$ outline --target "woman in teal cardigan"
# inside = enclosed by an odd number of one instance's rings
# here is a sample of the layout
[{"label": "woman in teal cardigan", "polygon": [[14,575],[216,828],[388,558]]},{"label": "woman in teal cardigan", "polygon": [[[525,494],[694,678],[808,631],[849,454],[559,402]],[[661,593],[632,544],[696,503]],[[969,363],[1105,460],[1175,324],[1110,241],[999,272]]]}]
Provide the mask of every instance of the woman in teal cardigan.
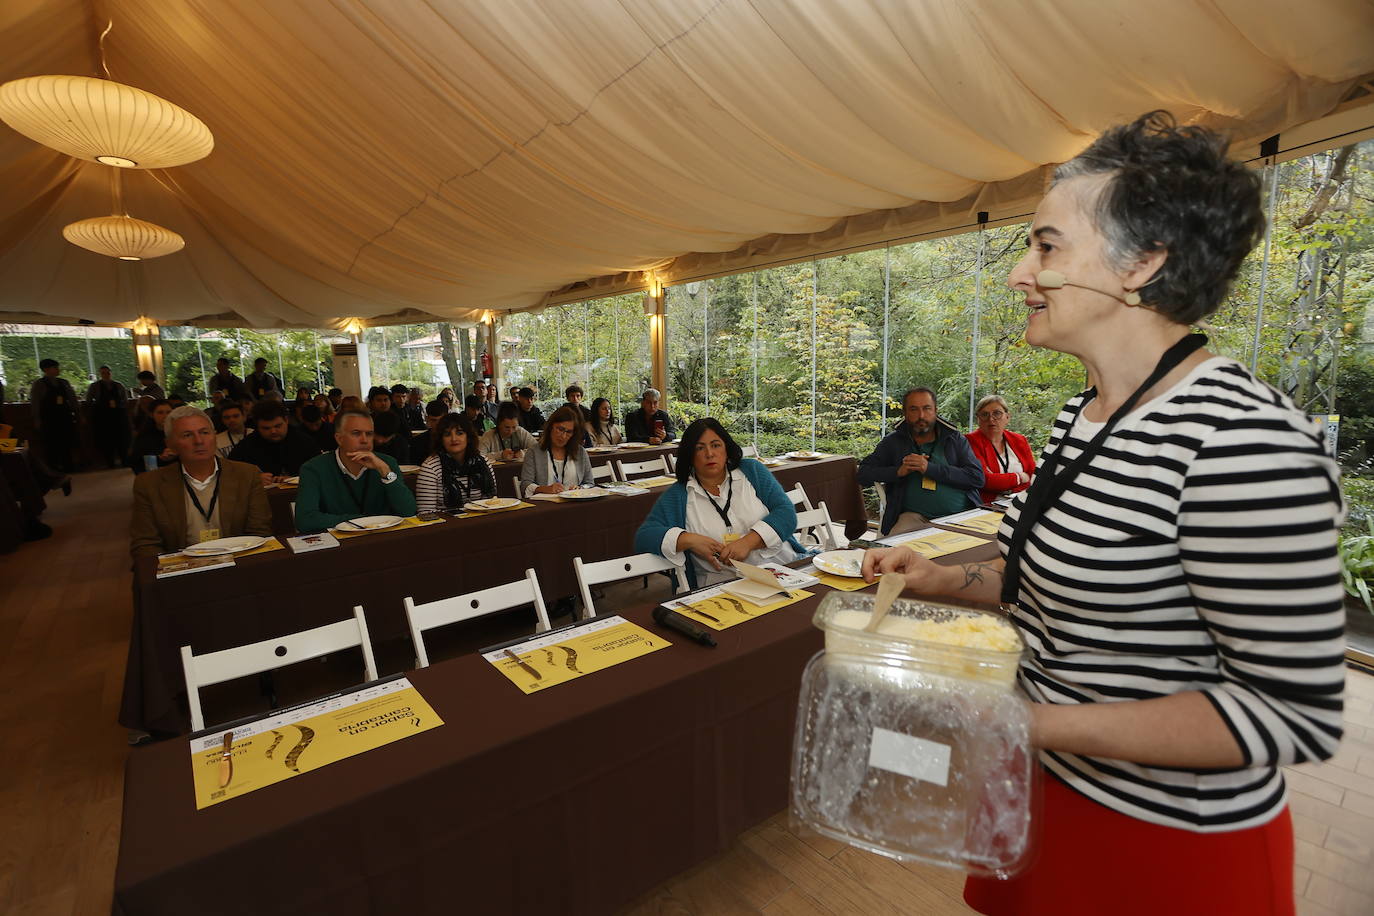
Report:
[{"label": "woman in teal cardigan", "polygon": [[680,440],[676,463],[678,482],[662,494],[635,536],[636,552],[657,554],[677,564],[685,564],[689,585],[697,587],[735,578],[728,561],[737,559],[754,564],[770,562],[787,563],[804,551],[795,539],[796,515],[792,502],[769,470],[756,460],[743,458],[742,450],[716,419],[707,417],[691,423]]}]

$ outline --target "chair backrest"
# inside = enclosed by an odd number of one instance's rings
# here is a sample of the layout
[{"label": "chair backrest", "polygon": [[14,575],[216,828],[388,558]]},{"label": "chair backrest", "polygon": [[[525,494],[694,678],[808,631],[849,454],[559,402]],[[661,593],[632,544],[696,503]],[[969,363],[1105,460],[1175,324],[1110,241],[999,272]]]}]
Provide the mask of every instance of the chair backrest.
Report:
[{"label": "chair backrest", "polygon": [[591,586],[633,578],[659,572],[674,572],[677,585],[675,592],[680,594],[688,590],[684,569],[660,556],[648,553],[643,553],[626,557],[584,564],[580,557],[574,557],[573,564],[583,604],[583,619],[596,615],[590,590]]},{"label": "chair backrest", "polygon": [[831,526],[831,520],[826,505],[823,500],[815,509],[798,512],[795,534],[813,537],[823,550],[832,550],[837,549]]},{"label": "chair backrest", "polygon": [[593,465],[592,470],[593,478],[594,482],[608,481],[615,482],[615,471],[611,464],[608,462],[597,465]]},{"label": "chair backrest", "polygon": [[742,457],[748,457],[757,458],[759,453],[757,447],[752,445],[742,447]]},{"label": "chair backrest", "polygon": [[191,714],[192,728],[197,732],[205,727],[198,691],[201,687],[278,668],[324,655],[360,646],[363,653],[366,681],[378,679],[376,665],[363,608],[355,605],[350,619],[278,638],[195,656],[189,646],[181,646],[182,662]]},{"label": "chair backrest", "polygon": [[410,596],[403,601],[416,654],[416,668],[423,668],[430,665],[423,634],[426,630],[483,616],[527,604],[534,604],[537,620],[535,633],[548,632],[550,625],[536,573],[533,569],[527,569],[523,580],[417,605]]},{"label": "chair backrest", "polygon": [[522,487],[519,473],[517,472],[511,479],[512,496],[517,499],[522,499]]},{"label": "chair backrest", "polygon": [[808,511],[815,508],[810,501],[802,485],[798,482],[791,490],[787,491],[787,495],[795,507]]},{"label": "chair backrest", "polygon": [[886,483],[878,482],[873,485],[877,495],[878,503],[878,518],[880,527],[885,516],[886,504],[887,500]]},{"label": "chair backrest", "polygon": [[640,462],[616,461],[618,478],[623,481],[628,481],[632,479],[631,475],[642,476],[667,476],[671,475],[666,455],[661,455],[651,459]]}]

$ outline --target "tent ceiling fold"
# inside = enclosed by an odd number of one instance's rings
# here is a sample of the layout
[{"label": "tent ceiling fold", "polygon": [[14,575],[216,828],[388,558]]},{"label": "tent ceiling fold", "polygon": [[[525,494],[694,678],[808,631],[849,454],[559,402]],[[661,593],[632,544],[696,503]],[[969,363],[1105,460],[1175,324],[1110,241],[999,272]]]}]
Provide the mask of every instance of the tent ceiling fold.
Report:
[{"label": "tent ceiling fold", "polygon": [[968,225],[980,209],[1007,218],[1032,210],[1043,186],[1044,166],[1070,158],[1104,127],[1158,106],[1253,141],[1325,115],[1374,67],[1374,7],[1360,0],[1182,0],[1150,5],[1079,0],[910,2],[906,0],[511,0],[211,2],[207,0],[12,0],[0,6],[0,81],[44,73],[97,74],[94,31],[107,17],[116,25],[105,46],[111,77],[173,100],[209,124],[217,143],[210,157],[178,169],[124,173],[127,211],[185,236],[185,251],[152,261],[124,265],[75,248],[60,237],[66,223],[110,213],[109,168],[72,161],[0,126],[0,315],[125,322],[142,315],[172,324],[339,327],[352,316],[377,324],[443,319],[472,323],[487,309],[525,309],[635,288],[651,268],[667,279],[708,275]]}]

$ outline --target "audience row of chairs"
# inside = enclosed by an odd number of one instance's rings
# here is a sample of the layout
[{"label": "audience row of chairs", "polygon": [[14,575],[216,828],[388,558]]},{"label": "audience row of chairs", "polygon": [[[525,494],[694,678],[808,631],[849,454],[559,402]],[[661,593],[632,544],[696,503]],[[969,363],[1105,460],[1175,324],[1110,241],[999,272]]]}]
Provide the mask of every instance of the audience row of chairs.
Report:
[{"label": "audience row of chairs", "polygon": [[[361,646],[367,682],[378,678],[377,669],[363,607],[355,605],[351,619],[248,645],[197,655],[187,646],[180,647],[193,731],[205,728],[198,689]],[[427,668],[430,662],[424,637],[426,631],[527,605],[535,607],[537,634],[550,630],[551,626],[535,569],[527,569],[522,580],[421,604],[406,596],[403,602],[416,655],[415,668]],[[648,553],[585,564],[579,556],[572,559],[581,599],[583,620],[595,616],[593,587],[663,572],[675,579],[675,593],[686,591],[686,578],[680,567],[659,556]],[[813,507],[800,483],[787,493],[798,510],[796,532],[799,542],[816,550],[836,549],[835,529],[824,501]]]}]

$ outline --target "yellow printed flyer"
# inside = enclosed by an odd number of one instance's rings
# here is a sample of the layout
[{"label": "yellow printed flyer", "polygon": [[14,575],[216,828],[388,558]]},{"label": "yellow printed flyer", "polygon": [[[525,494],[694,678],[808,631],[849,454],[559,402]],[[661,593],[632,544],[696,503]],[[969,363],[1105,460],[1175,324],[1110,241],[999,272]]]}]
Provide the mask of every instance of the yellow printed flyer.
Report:
[{"label": "yellow printed flyer", "polygon": [[988,545],[986,537],[932,528],[927,528],[917,531],[896,535],[883,539],[880,543],[892,546],[904,546],[926,558],[931,559],[968,549]]},{"label": "yellow printed flyer", "polygon": [[444,724],[407,678],[401,676],[227,729],[191,738],[190,745],[196,806],[198,810]]},{"label": "yellow printed flyer", "polygon": [[965,512],[934,520],[941,524],[955,526],[973,531],[995,538],[1003,518],[1003,512],[985,509],[975,509]]},{"label": "yellow printed flyer", "polygon": [[810,597],[814,593],[800,589],[794,589],[762,604],[755,603],[736,595],[730,594],[720,587],[716,587],[698,592],[678,600],[666,602],[664,606],[683,614],[693,621],[718,631],[726,629]]},{"label": "yellow printed flyer", "polygon": [[671,642],[618,616],[611,616],[565,630],[555,631],[516,644],[482,653],[483,657],[526,694],[541,692],[549,688],[667,647]]}]

